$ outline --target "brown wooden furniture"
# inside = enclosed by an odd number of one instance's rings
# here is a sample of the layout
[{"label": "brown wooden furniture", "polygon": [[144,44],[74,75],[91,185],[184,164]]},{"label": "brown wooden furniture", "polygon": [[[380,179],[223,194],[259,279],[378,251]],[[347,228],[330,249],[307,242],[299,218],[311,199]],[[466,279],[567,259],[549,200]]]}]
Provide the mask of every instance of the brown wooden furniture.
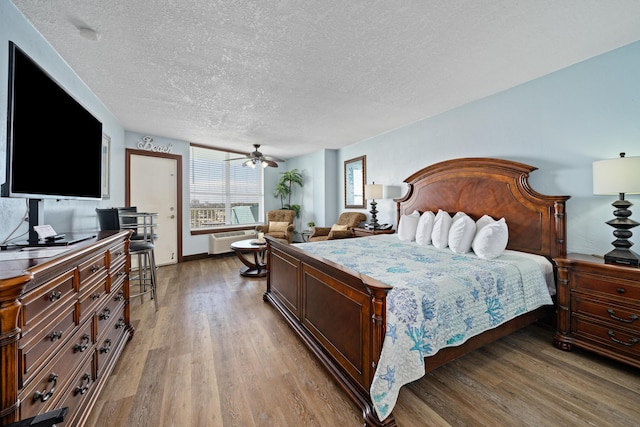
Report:
[{"label": "brown wooden furniture", "polygon": [[[263,299],[273,305],[362,411],[365,425],[390,426],[395,425],[393,414],[381,422],[374,412],[369,391],[385,333],[386,295],[392,287],[371,277],[354,272],[343,266],[310,255],[294,245],[286,245],[269,238],[267,287]],[[405,180],[409,186],[407,194],[397,201],[398,220],[405,213],[444,210],[450,213],[464,211],[476,220],[485,214],[498,218],[504,217],[509,227],[509,249],[543,255],[550,258],[564,256],[566,252],[565,203],[569,196],[546,196],[533,191],[528,184],[528,175],[535,167],[505,160],[482,158],[467,158],[441,162],[418,171]],[[425,360],[428,371],[487,343],[495,340],[550,314],[550,307],[544,307],[533,312],[527,313],[469,340],[461,346],[446,348]]]},{"label": "brown wooden furniture", "polygon": [[640,268],[605,264],[603,259],[581,254],[571,254],[566,257],[555,260],[558,266],[557,301],[557,331],[554,341],[557,347],[567,351],[577,347],[589,350],[636,367],[640,367]]},{"label": "brown wooden furniture", "polygon": [[0,424],[3,425],[65,406],[71,408],[65,419],[65,426],[83,426],[89,413],[133,330],[130,324],[129,313],[128,257],[129,231],[99,232],[97,238],[69,246],[67,252],[49,258],[35,258],[0,261],[0,381]]},{"label": "brown wooden furniture", "polygon": [[[240,273],[242,276],[249,277],[266,277],[266,264],[264,260],[264,256],[267,248],[266,244],[256,244],[252,243],[256,239],[247,239],[231,243],[230,248],[235,251],[237,256],[245,266],[241,268]],[[253,263],[245,257],[246,253],[253,253]]]},{"label": "brown wooden furniture", "polygon": [[362,237],[380,234],[394,234],[396,230],[390,229],[386,230],[376,229],[378,230],[368,229],[359,227],[355,227],[357,228],[354,228],[354,233],[356,237]]}]

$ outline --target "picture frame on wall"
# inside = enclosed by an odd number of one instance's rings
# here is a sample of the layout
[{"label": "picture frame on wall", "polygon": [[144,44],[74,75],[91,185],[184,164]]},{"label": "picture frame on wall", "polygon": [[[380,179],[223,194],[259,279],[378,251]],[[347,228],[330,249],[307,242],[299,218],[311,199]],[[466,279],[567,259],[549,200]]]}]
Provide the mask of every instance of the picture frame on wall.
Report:
[{"label": "picture frame on wall", "polygon": [[102,190],[101,195],[102,199],[109,199],[110,195],[110,137],[103,133],[102,138]]},{"label": "picture frame on wall", "polygon": [[366,180],[366,155],[344,161],[344,200],[345,208],[366,208],[366,202],[364,198],[364,191]]}]

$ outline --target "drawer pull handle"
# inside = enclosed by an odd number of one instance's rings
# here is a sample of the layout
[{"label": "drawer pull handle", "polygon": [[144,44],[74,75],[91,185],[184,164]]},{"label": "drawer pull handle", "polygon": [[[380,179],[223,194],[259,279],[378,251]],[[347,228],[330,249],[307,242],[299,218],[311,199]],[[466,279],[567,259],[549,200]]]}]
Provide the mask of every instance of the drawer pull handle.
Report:
[{"label": "drawer pull handle", "polygon": [[115,255],[117,256],[121,256],[125,253],[121,250],[119,250],[115,252]]},{"label": "drawer pull handle", "polygon": [[124,319],[122,318],[120,318],[118,322],[115,325],[115,329],[119,329],[124,327],[126,325]]},{"label": "drawer pull handle", "polygon": [[90,378],[91,378],[89,373],[85,373],[82,378],[82,382],[86,381],[86,384],[79,386],[77,386],[74,390],[74,395],[83,394],[85,394],[89,387],[90,382]]},{"label": "drawer pull handle", "polygon": [[127,273],[124,271],[120,271],[117,273],[117,277],[121,277],[125,275]]},{"label": "drawer pull handle", "polygon": [[91,272],[94,273],[100,270],[101,268],[101,266],[99,265],[93,265],[91,268]]},{"label": "drawer pull handle", "polygon": [[107,307],[106,306],[103,310],[103,311],[99,316],[100,320],[104,320],[109,319],[110,315],[110,309]]},{"label": "drawer pull handle", "polygon": [[629,319],[624,319],[619,317],[615,315],[615,311],[612,309],[607,309],[608,314],[609,314],[612,319],[627,323],[631,323],[639,319],[638,315],[631,315]]},{"label": "drawer pull handle", "polygon": [[638,339],[636,338],[631,338],[631,339],[628,343],[622,341],[615,338],[615,333],[610,330],[607,332],[613,342],[629,347],[633,346],[638,343]]},{"label": "drawer pull handle", "polygon": [[95,292],[91,295],[91,299],[94,300],[99,299],[101,295],[99,294],[101,293]]},{"label": "drawer pull handle", "polygon": [[108,339],[104,341],[104,346],[100,348],[100,353],[107,353],[111,350],[110,349],[112,343],[110,339]]},{"label": "drawer pull handle", "polygon": [[74,352],[83,352],[87,349],[90,342],[90,337],[87,333],[82,336],[82,342],[74,346]]},{"label": "drawer pull handle", "polygon": [[53,302],[60,299],[62,295],[62,292],[60,291],[52,291],[49,296],[49,300],[52,302]]},{"label": "drawer pull handle", "polygon": [[57,339],[62,338],[63,332],[61,331],[58,332],[54,331],[50,334],[50,338],[51,342],[55,342]]},{"label": "drawer pull handle", "polygon": [[46,402],[49,398],[53,396],[56,388],[58,375],[52,372],[49,377],[48,382],[53,382],[52,388],[48,391],[42,391],[44,392],[36,391],[33,397],[34,402],[38,401],[42,402]]},{"label": "drawer pull handle", "polygon": [[119,302],[124,300],[124,293],[123,291],[120,291],[114,296],[114,300]]},{"label": "drawer pull handle", "polygon": [[626,292],[624,288],[617,288],[616,291],[621,294],[624,294]]}]

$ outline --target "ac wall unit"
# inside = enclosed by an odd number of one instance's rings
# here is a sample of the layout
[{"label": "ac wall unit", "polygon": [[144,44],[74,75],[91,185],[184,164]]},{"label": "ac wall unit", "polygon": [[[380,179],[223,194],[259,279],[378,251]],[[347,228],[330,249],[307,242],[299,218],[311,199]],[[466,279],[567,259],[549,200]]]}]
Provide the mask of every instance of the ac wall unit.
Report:
[{"label": "ac wall unit", "polygon": [[256,234],[254,230],[240,230],[236,231],[232,231],[210,234],[209,245],[209,254],[218,254],[232,252],[230,244],[237,241],[253,238]]}]

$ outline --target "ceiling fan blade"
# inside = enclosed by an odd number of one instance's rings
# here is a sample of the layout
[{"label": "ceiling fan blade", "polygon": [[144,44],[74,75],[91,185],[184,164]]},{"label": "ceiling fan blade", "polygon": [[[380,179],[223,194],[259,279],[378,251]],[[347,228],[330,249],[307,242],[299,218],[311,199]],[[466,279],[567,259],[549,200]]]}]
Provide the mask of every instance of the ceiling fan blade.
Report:
[{"label": "ceiling fan blade", "polygon": [[278,164],[274,161],[264,158],[263,157],[262,162],[263,162],[267,164],[267,166],[278,168]]},{"label": "ceiling fan blade", "polygon": [[264,156],[261,158],[275,162],[286,162],[284,161],[286,160],[282,159],[272,156]]}]

